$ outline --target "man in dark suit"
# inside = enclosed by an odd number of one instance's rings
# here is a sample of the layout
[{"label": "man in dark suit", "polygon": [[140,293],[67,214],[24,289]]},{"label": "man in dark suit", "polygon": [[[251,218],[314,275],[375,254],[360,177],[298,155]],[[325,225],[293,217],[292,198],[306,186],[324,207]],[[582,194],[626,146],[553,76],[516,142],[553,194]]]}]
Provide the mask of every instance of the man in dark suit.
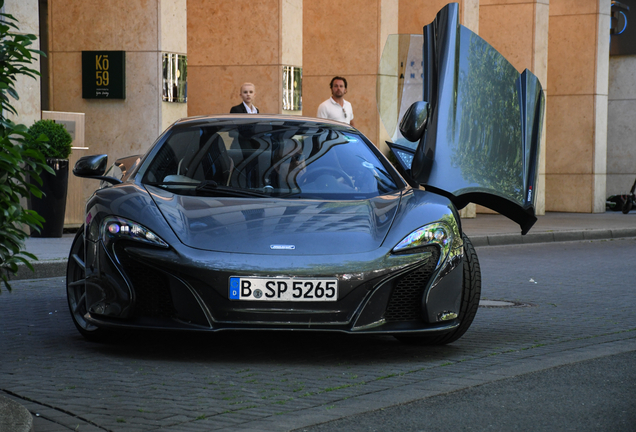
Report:
[{"label": "man in dark suit", "polygon": [[255,88],[254,84],[250,83],[244,83],[240,89],[240,95],[243,101],[242,103],[238,105],[231,108],[230,113],[249,114],[255,114],[259,113],[259,109],[252,104],[255,98]]}]

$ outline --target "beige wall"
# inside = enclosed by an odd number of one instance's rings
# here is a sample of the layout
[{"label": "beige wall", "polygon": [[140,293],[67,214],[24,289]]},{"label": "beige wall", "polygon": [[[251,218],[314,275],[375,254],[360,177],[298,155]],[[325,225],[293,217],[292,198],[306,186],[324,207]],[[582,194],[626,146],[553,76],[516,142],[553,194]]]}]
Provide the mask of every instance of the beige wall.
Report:
[{"label": "beige wall", "polygon": [[527,68],[539,78],[545,88],[547,80],[548,27],[549,21],[549,0],[480,0],[480,36],[487,41],[504,56],[521,72]]},{"label": "beige wall", "polygon": [[[334,0],[312,0],[304,2],[303,23],[303,115],[315,116],[319,104],[330,97],[329,82],[335,75],[344,76],[348,82],[347,100],[353,105],[356,126],[385,152],[384,140],[386,136],[377,113],[376,90],[379,61],[388,34],[405,33],[421,34],[423,27],[431,22],[439,10],[450,1],[424,2],[417,0],[352,0],[347,2],[346,14],[332,13],[342,7],[342,2]],[[478,28],[478,0],[460,0],[460,18],[463,24],[473,29]]]},{"label": "beige wall", "polygon": [[546,211],[604,212],[606,193],[605,182],[608,94],[609,32],[610,0],[551,0],[550,6],[548,73],[547,138],[546,189]]},{"label": "beige wall", "polygon": [[[19,100],[10,98],[10,104],[15,108],[18,113],[17,117],[9,113],[7,116],[14,121],[29,126],[41,118],[40,83],[39,77],[35,78],[21,75],[17,77],[15,88],[20,98]],[[12,15],[18,20],[19,34],[32,34],[39,36],[38,0],[5,0],[4,12]],[[35,55],[35,61],[28,67],[39,71],[39,56]],[[40,49],[40,42],[38,38],[29,48],[35,49]]]},{"label": "beige wall", "polygon": [[610,57],[609,68],[609,88],[607,142],[607,195],[622,194],[628,193],[636,178],[636,120],[636,54],[627,56],[616,56]]},{"label": "beige wall", "polygon": [[[423,27],[432,22],[438,12],[447,4],[454,1],[442,0],[428,0],[424,2],[421,0],[399,0],[399,34],[422,34]],[[480,12],[479,7],[484,0],[458,0],[453,2],[459,3],[459,13],[460,23],[479,35],[479,16]]]},{"label": "beige wall", "polygon": [[[303,66],[303,114],[314,116],[318,105],[330,95],[328,84],[333,75],[345,75],[350,83],[347,99],[353,103],[358,128],[378,144],[383,138],[375,100],[378,63],[386,36],[392,33],[420,33],[447,0],[349,0],[344,13],[333,13],[344,5],[334,0],[113,0],[106,2],[70,0],[49,0],[50,110],[86,113],[86,144],[94,152],[110,153],[111,158],[144,151],[170,122],[186,115],[225,113],[240,101],[237,92],[242,81],[253,81],[257,86],[257,105],[264,112],[281,113],[282,65]],[[605,195],[623,191],[631,185],[636,156],[630,143],[636,109],[636,92],[631,84],[636,60],[631,57],[613,57],[609,73],[609,0],[460,0],[461,23],[479,33],[521,70],[527,67],[539,77],[547,94],[545,169],[539,168],[546,185],[545,208],[549,211],[603,212]],[[127,54],[127,99],[110,101],[81,99],[81,50],[125,50]],[[161,54],[165,52],[189,53],[189,104],[161,103]],[[29,124],[40,118],[39,82],[29,79],[20,81],[19,121]],[[21,20],[22,31],[38,34],[37,0],[7,0],[4,9]],[[256,19],[267,21],[266,27],[249,25]],[[610,116],[609,133],[607,127],[608,109]],[[549,34],[547,51],[545,32]]]},{"label": "beige wall", "polygon": [[[397,24],[394,18],[397,14],[397,2],[384,0],[349,0],[344,9],[341,1],[333,0],[313,0],[304,2],[303,25],[304,32],[303,45],[303,115],[315,116],[319,104],[331,96],[329,85],[331,79],[335,76],[344,76],[349,83],[345,99],[352,103],[355,125],[374,143],[378,142],[379,115],[377,111],[376,94],[376,79],[381,51],[385,41],[380,39],[390,33],[397,33]],[[339,10],[348,13],[333,13]]]},{"label": "beige wall", "polygon": [[[161,101],[162,78],[161,59],[164,50],[183,54],[187,52],[185,33],[186,0],[112,0],[108,2],[65,0],[49,0],[50,105],[51,111],[79,112],[85,113],[86,132],[85,138],[91,154],[108,153],[111,162],[118,157],[145,152],[166,126],[178,118],[187,116],[186,104],[171,104]],[[89,50],[126,50],[126,100],[113,100],[82,99],[81,52]],[[90,195],[96,186],[93,182],[86,182],[84,192],[85,199]]]},{"label": "beige wall", "polygon": [[[479,8],[480,36],[488,42],[511,62],[514,67],[520,72],[528,69],[538,77],[543,87],[545,96],[547,96],[548,74],[547,66],[548,54],[549,0],[480,0]],[[542,148],[540,158],[536,202],[536,214],[541,215],[545,213],[545,181],[546,159],[546,123],[544,117],[544,128],[542,134]],[[488,210],[479,207],[478,211],[489,212]]]},{"label": "beige wall", "polygon": [[[303,0],[216,0],[188,0],[188,46],[189,50],[188,77],[188,115],[200,115],[229,113],[231,107],[240,103],[239,88],[243,82],[253,82],[256,87],[256,97],[254,103],[262,113],[282,113],[282,66],[302,66],[302,26]],[[267,25],[256,25],[257,21]]]}]

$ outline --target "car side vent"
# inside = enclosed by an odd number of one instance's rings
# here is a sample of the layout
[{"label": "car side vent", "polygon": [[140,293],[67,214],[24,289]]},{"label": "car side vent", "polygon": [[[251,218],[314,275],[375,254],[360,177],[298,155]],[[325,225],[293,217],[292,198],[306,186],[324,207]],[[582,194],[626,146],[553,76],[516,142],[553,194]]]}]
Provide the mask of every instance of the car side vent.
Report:
[{"label": "car side vent", "polygon": [[119,261],[124,263],[124,269],[132,283],[136,299],[134,313],[134,317],[148,317],[169,318],[175,316],[175,311],[171,296],[168,277],[160,271],[137,261],[128,256],[124,259]]},{"label": "car side vent", "polygon": [[436,267],[439,257],[439,249],[435,246],[430,246],[430,251],[433,254],[427,263],[400,277],[395,283],[384,317],[387,322],[418,321],[422,321],[422,297],[432,274]]}]

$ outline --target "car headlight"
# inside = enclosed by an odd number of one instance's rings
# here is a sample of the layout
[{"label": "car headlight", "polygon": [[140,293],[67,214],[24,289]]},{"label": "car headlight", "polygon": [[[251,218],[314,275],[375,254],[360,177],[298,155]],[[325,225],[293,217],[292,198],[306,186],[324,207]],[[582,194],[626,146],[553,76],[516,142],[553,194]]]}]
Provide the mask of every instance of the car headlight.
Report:
[{"label": "car headlight", "polygon": [[142,225],[130,220],[118,217],[111,216],[106,218],[102,221],[100,233],[102,239],[106,245],[117,239],[125,239],[144,243],[160,247],[169,248],[168,244],[157,235]]},{"label": "car headlight", "polygon": [[454,231],[444,223],[440,222],[436,222],[417,229],[408,235],[393,248],[393,253],[413,253],[417,252],[415,249],[431,245],[438,245],[440,248],[440,256],[439,263],[443,262],[445,258],[448,254],[453,244],[454,236]]}]

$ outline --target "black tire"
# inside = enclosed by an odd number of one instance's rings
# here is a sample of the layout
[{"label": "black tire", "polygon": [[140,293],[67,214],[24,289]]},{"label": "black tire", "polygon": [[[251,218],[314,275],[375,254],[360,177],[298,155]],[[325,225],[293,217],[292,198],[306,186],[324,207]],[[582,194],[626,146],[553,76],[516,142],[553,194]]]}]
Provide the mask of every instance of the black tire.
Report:
[{"label": "black tire", "polygon": [[481,274],[479,262],[475,249],[468,237],[462,233],[464,244],[463,283],[462,298],[458,318],[460,325],[452,331],[437,335],[393,335],[402,342],[423,345],[442,345],[451,343],[457,340],[464,335],[472,323],[478,310],[481,291]]},{"label": "black tire", "polygon": [[615,211],[621,211],[624,204],[624,201],[623,196],[619,195],[611,195],[606,201],[606,210]]},{"label": "black tire", "polygon": [[75,236],[68,259],[67,268],[66,286],[68,303],[71,316],[74,323],[79,332],[88,340],[97,342],[105,340],[108,335],[107,331],[90,324],[84,319],[87,309],[85,299],[85,265],[84,261],[85,257],[84,252],[84,227],[82,226]]},{"label": "black tire", "polygon": [[633,204],[633,198],[632,196],[628,196],[625,200],[623,205],[622,208],[622,212],[623,214],[627,214],[631,211]]}]

